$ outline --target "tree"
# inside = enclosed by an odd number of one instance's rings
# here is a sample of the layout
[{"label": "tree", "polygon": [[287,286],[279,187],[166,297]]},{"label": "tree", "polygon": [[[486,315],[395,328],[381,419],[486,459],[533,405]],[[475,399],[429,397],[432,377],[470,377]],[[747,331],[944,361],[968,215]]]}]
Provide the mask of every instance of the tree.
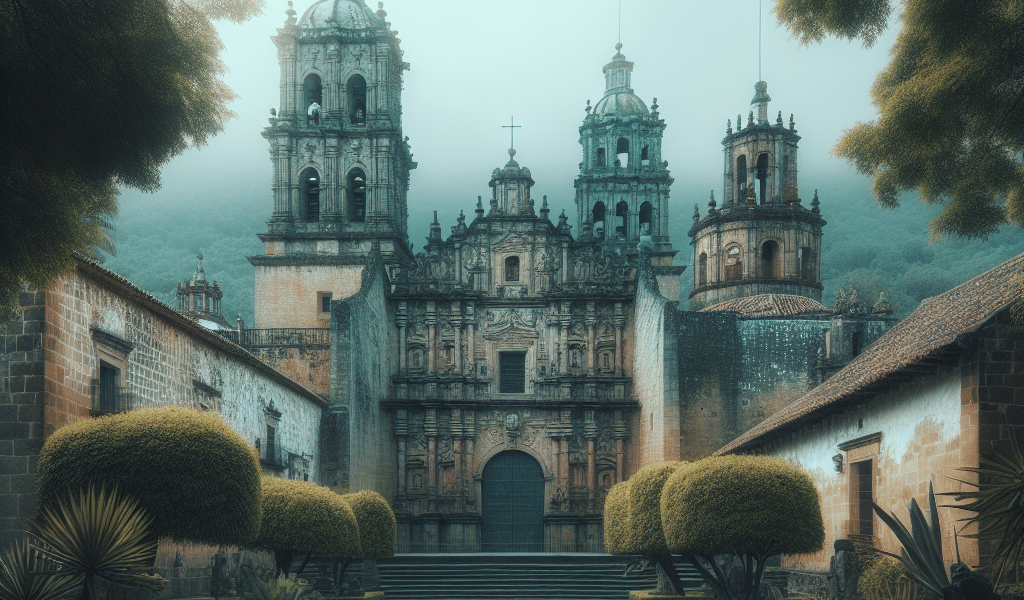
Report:
[{"label": "tree", "polygon": [[54,506],[63,499],[69,489],[85,488],[91,482],[102,483],[134,498],[152,519],[151,531],[159,537],[217,545],[241,545],[251,541],[258,533],[261,513],[260,496],[260,470],[257,454],[219,415],[175,407],[162,407],[128,412],[75,423],[56,430],[47,440],[40,453],[38,465],[38,486],[40,507]]},{"label": "tree", "polygon": [[0,229],[0,307],[10,307],[22,283],[42,289],[71,267],[71,251],[87,254],[104,243],[101,216],[117,214],[117,185],[151,191],[159,187],[159,166],[191,146],[201,146],[233,116],[226,104],[236,97],[220,78],[226,69],[218,56],[222,46],[210,19],[241,22],[261,11],[263,0],[0,0],[0,81],[4,81],[4,93],[0,95],[0,112],[5,118],[4,136],[0,136]]},{"label": "tree", "polygon": [[336,584],[340,587],[343,582],[344,572],[354,559],[373,560],[382,560],[393,556],[397,545],[397,524],[395,516],[387,502],[378,492],[366,490],[343,495],[342,499],[352,508],[358,527],[361,550],[358,554],[343,561],[337,575]]},{"label": "tree", "polygon": [[[718,595],[729,600],[756,600],[767,559],[782,553],[792,554],[816,552],[823,547],[824,529],[818,494],[809,476],[796,466],[776,458],[752,456],[708,457],[677,469],[664,485],[661,495],[661,516],[664,535],[668,550],[686,557]],[[732,583],[714,557],[723,555],[738,563],[741,575],[739,585]]]},{"label": "tree", "polygon": [[362,551],[359,528],[353,510],[341,496],[322,486],[309,482],[269,477],[262,477],[262,502],[263,514],[259,535],[251,546],[274,552],[278,573],[288,576],[295,555],[306,555],[303,568],[311,555],[326,557],[358,557]]},{"label": "tree", "polygon": [[[891,52],[893,61],[878,76],[871,91],[880,118],[848,128],[836,146],[837,153],[874,180],[873,192],[880,205],[896,209],[901,193],[916,189],[924,202],[946,206],[929,225],[933,240],[948,236],[986,237],[1008,222],[1024,227],[1024,167],[1020,158],[1024,143],[1024,11],[1016,0],[904,0],[901,31]],[[827,35],[860,40],[870,47],[886,27],[893,0],[777,0],[775,11],[780,25],[785,26],[803,45],[821,41]]]}]

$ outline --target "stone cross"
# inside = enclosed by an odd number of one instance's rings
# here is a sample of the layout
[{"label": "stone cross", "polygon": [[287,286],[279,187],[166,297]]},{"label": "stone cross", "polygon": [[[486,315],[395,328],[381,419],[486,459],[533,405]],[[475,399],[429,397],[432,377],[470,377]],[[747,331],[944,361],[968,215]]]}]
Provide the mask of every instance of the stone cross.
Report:
[{"label": "stone cross", "polygon": [[514,149],[514,128],[521,128],[521,126],[514,125],[514,115],[511,119],[511,125],[507,126],[501,126],[504,128],[510,128],[511,139],[511,143],[510,147]]}]

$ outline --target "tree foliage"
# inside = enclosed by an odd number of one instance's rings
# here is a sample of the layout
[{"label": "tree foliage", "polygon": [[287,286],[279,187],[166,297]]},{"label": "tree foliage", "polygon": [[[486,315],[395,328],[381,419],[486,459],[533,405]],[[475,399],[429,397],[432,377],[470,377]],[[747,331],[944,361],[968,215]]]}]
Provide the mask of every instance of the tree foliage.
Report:
[{"label": "tree foliage", "polygon": [[397,524],[395,516],[387,501],[379,493],[369,490],[354,492],[340,497],[351,507],[358,525],[359,538],[361,549],[357,557],[362,559],[379,560],[389,558],[394,555],[397,544]]},{"label": "tree foliage", "polygon": [[259,535],[253,543],[253,547],[273,551],[280,571],[288,574],[294,556],[303,554],[325,557],[353,557],[361,555],[360,531],[352,508],[342,497],[325,487],[309,482],[269,477],[262,477],[262,500],[263,514]]},{"label": "tree foliage", "polygon": [[[904,0],[901,31],[891,52],[893,61],[878,76],[871,91],[880,118],[846,130],[835,151],[874,181],[873,192],[880,205],[895,209],[903,192],[916,189],[925,203],[945,205],[943,211],[929,224],[933,240],[947,236],[986,237],[1008,221],[1024,227],[1024,169],[1019,158],[1024,146],[1024,9],[1019,0]],[[873,43],[885,26],[892,0],[862,0],[843,2],[824,0],[777,0],[777,20],[804,43],[820,41],[827,35]]]},{"label": "tree foliage", "polygon": [[[669,551],[688,557],[716,593],[726,598],[754,600],[757,596],[767,559],[780,553],[793,554],[817,552],[824,542],[824,528],[818,494],[809,476],[796,466],[777,458],[754,456],[723,456],[706,458],[678,468],[665,484],[661,496],[661,511],[664,535]],[[733,556],[742,566],[741,586],[736,590],[714,558],[719,555]]]},{"label": "tree foliage", "polygon": [[82,488],[94,481],[103,483],[135,498],[153,520],[151,527],[155,535],[179,541],[190,541],[220,545],[240,545],[251,541],[258,533],[261,514],[260,497],[260,469],[256,453],[219,415],[175,407],[140,410],[83,421],[60,428],[49,437],[41,450],[38,465],[38,486],[40,506],[55,505],[71,490]]},{"label": "tree foliage", "polygon": [[151,191],[159,187],[159,166],[188,147],[202,145],[233,116],[226,106],[235,96],[220,78],[226,69],[218,56],[223,47],[210,20],[226,18],[239,23],[262,10],[261,0],[0,0],[0,79],[5,83],[0,108],[5,117],[5,130],[0,139],[0,241],[5,250],[0,258],[0,305],[8,305],[22,283],[43,288],[71,266],[71,251],[87,253],[104,242],[101,216],[117,214],[117,185]]}]

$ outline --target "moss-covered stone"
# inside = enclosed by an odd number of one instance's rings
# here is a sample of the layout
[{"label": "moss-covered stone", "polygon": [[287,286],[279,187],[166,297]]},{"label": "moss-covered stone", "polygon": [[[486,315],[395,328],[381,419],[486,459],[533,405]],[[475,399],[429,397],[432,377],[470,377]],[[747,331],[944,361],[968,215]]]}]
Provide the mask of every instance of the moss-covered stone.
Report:
[{"label": "moss-covered stone", "polygon": [[674,553],[692,552],[706,556],[729,553],[759,556],[780,553],[811,553],[822,549],[824,535],[819,496],[809,476],[793,464],[771,457],[745,456],[723,456],[706,458],[683,466],[675,471],[663,488],[661,499],[662,524],[668,547]]},{"label": "moss-covered stone", "polygon": [[397,525],[395,515],[385,499],[377,492],[368,490],[347,494],[341,497],[352,509],[358,526],[362,553],[357,556],[363,559],[380,560],[393,556],[397,545]]},{"label": "moss-covered stone", "polygon": [[152,532],[175,541],[189,541],[219,545],[241,545],[252,541],[258,532],[261,515],[259,462],[255,451],[217,414],[175,407],[165,407],[134,411],[78,422],[61,428],[51,435],[41,450],[38,466],[38,485],[40,505],[52,503],[93,481],[107,484],[136,499],[152,518]]}]

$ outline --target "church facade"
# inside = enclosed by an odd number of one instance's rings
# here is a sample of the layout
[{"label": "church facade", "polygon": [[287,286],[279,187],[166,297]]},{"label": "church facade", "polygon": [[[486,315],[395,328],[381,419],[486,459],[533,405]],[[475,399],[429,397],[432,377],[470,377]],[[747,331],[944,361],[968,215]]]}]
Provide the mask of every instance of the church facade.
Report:
[{"label": "church facade", "polygon": [[[695,304],[712,312],[698,313],[678,309],[682,268],[668,234],[671,176],[661,151],[666,122],[632,90],[632,67],[619,46],[603,70],[606,91],[579,126],[582,159],[576,180],[576,230],[564,213],[552,220],[546,198],[533,198],[531,173],[510,148],[508,161],[489,175],[490,198],[464,210],[446,237],[435,217],[424,251],[411,255],[406,226],[408,175],[415,166],[401,127],[402,50],[382,8],[374,12],[359,0],[321,0],[299,15],[289,7],[287,22],[274,38],[281,65],[281,106],[265,130],[274,169],[273,207],[261,255],[249,257],[256,270],[256,324],[236,337],[262,359],[320,392],[328,401],[321,427],[318,481],[341,490],[375,488],[391,501],[399,521],[399,550],[409,552],[602,551],[602,512],[606,490],[649,462],[705,455],[733,435],[751,398],[742,377],[761,381],[765,393],[795,398],[812,385],[819,348],[833,315],[821,302],[819,258],[823,221],[816,201],[807,210],[797,195],[795,127],[767,122],[767,86],[758,82],[748,125],[727,133],[724,205],[694,219]],[[697,347],[710,356],[756,354],[752,375],[737,375],[716,362],[707,373],[689,357]],[[779,312],[715,307],[725,300],[746,298],[790,307]],[[742,347],[750,320],[775,329],[778,338]],[[710,374],[720,383],[714,395],[698,394]],[[709,327],[732,327],[730,334],[716,337]],[[303,342],[324,339],[328,331],[328,347]]]}]

